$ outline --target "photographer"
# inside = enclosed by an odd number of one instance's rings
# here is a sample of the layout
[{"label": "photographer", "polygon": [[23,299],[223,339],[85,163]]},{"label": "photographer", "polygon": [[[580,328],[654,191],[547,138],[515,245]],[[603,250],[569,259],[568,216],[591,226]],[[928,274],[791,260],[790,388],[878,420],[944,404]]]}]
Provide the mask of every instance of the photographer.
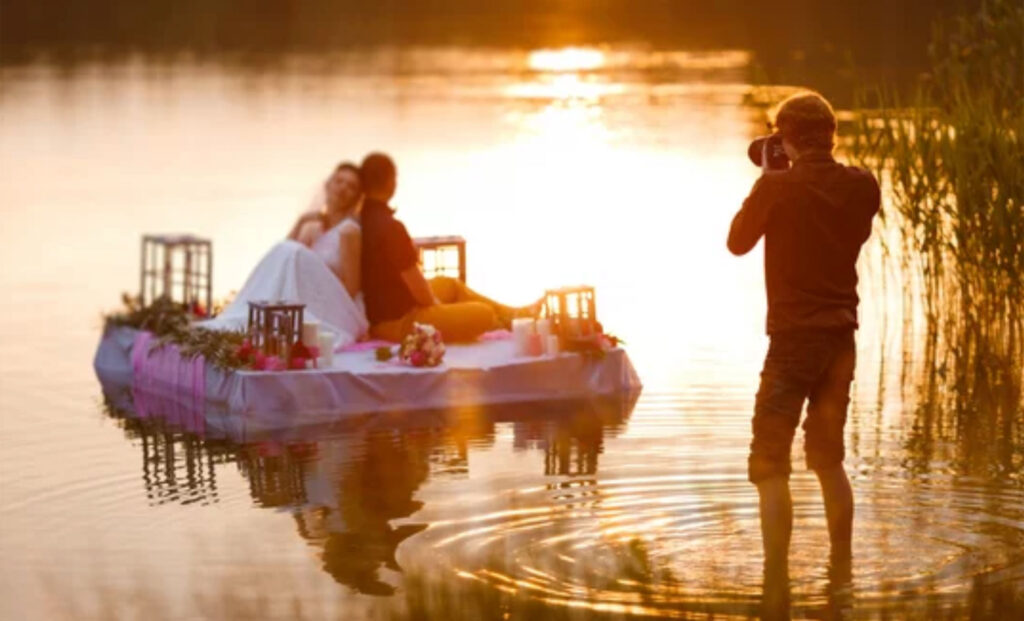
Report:
[{"label": "photographer", "polygon": [[806,400],[808,404],[804,428],[807,467],[817,474],[822,490],[831,545],[833,569],[850,566],[853,494],[842,463],[844,458],[844,426],[855,365],[854,331],[857,324],[856,263],[861,246],[867,240],[880,205],[880,190],[874,177],[865,170],[838,164],[832,156],[837,120],[829,103],[818,94],[806,92],[791,96],[780,105],[774,118],[776,133],[751,145],[751,157],[764,170],[733,220],[728,239],[728,250],[737,255],[747,254],[763,235],[769,347],[764,363],[752,421],[753,437],[748,463],[748,479],[758,487],[767,584],[770,575],[788,581],[788,547],[792,528],[792,504],[789,488],[791,443]]}]

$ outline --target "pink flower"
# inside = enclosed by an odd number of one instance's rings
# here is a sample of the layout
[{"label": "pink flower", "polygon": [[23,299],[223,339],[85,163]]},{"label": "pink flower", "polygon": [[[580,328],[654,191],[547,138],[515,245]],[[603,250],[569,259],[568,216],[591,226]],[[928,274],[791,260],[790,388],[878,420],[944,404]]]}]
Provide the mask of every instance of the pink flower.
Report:
[{"label": "pink flower", "polygon": [[426,354],[423,352],[418,350],[411,353],[409,357],[410,362],[412,365],[417,367],[424,366],[427,360]]},{"label": "pink flower", "polygon": [[257,351],[253,355],[252,362],[252,366],[254,370],[266,370],[267,358],[262,352]]}]

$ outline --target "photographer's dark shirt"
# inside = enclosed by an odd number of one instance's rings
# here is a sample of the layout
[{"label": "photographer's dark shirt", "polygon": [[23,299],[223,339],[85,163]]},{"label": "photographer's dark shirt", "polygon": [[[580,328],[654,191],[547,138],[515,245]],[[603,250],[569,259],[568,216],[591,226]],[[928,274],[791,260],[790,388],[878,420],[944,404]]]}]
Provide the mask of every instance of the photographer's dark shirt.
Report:
[{"label": "photographer's dark shirt", "polygon": [[860,249],[871,233],[873,218],[880,206],[879,186],[873,175],[864,169],[840,165],[827,152],[803,155],[786,171],[766,174],[759,178],[733,220],[728,239],[728,249],[738,256],[749,252],[761,237],[765,238],[765,281],[768,305],[767,334],[804,329],[856,328],[858,303],[856,263]]},{"label": "photographer's dark shirt", "polygon": [[362,235],[361,254],[361,280],[367,317],[371,325],[401,318],[417,305],[401,274],[407,269],[418,264],[418,253],[404,225],[394,217],[392,209],[385,203],[368,198],[364,202],[361,218]]}]

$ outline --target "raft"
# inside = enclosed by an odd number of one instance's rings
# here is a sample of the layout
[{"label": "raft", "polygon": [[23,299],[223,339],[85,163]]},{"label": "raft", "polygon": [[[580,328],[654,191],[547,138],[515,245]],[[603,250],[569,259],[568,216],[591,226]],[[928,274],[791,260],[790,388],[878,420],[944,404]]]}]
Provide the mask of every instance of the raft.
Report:
[{"label": "raft", "polygon": [[566,352],[536,357],[516,356],[513,340],[492,339],[465,345],[449,345],[442,365],[431,368],[415,368],[396,361],[377,361],[374,350],[354,348],[336,353],[330,367],[283,371],[230,370],[206,364],[202,357],[184,358],[173,344],[155,348],[152,334],[127,327],[107,326],[94,358],[94,367],[106,394],[116,394],[131,402],[138,415],[175,413],[174,418],[191,431],[219,430],[233,437],[254,437],[264,433],[302,426],[332,426],[350,420],[380,417],[414,419],[425,412],[592,400],[621,397],[633,402],[643,386],[626,352],[618,347],[599,355]]}]

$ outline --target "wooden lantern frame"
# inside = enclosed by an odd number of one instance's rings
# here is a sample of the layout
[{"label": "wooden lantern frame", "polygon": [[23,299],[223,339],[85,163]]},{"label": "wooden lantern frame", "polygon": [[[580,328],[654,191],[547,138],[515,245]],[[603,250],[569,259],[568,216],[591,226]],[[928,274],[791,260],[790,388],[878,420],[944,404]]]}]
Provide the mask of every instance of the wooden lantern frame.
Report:
[{"label": "wooden lantern frame", "polygon": [[277,355],[286,360],[290,359],[292,348],[301,338],[305,304],[282,301],[263,301],[250,301],[248,305],[249,309],[247,330],[252,346],[265,355]]},{"label": "wooden lantern frame", "polygon": [[563,339],[589,336],[600,332],[596,311],[596,292],[593,286],[574,286],[545,291],[544,314],[551,319],[553,332]]},{"label": "wooden lantern frame", "polygon": [[206,313],[212,312],[212,241],[192,235],[157,235],[147,234],[142,237],[141,245],[139,301],[144,306],[148,306],[161,296],[190,307],[196,303],[203,303]]},{"label": "wooden lantern frame", "polygon": [[[413,240],[419,255],[419,265],[426,278],[437,276],[448,276],[458,278],[461,282],[466,283],[466,240],[460,236],[437,236],[433,237],[420,237]],[[457,258],[457,264],[453,265],[450,257],[454,254]]]}]

